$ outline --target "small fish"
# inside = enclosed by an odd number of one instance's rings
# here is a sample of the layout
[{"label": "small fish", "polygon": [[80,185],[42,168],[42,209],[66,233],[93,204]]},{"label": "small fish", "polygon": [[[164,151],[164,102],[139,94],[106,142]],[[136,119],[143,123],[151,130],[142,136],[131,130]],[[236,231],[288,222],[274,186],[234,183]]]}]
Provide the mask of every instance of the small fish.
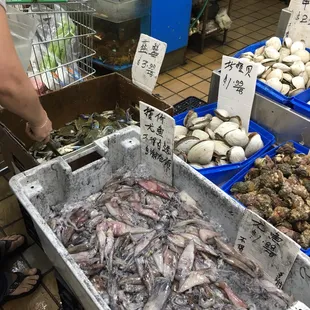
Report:
[{"label": "small fish", "polygon": [[162,278],[157,278],[154,287],[153,291],[147,302],[144,307],[143,310],[160,310],[165,309],[165,305],[171,293],[170,282],[168,279]]},{"label": "small fish", "polygon": [[[110,254],[112,250],[114,242],[114,238],[113,231],[111,228],[109,228],[106,233],[106,240],[104,250],[104,257],[108,260]],[[98,234],[98,229],[97,232]]]},{"label": "small fish", "polygon": [[90,249],[90,243],[86,241],[86,242],[83,243],[78,245],[70,245],[67,249],[67,250],[70,254],[74,254],[77,253],[84,252]]},{"label": "small fish", "polygon": [[217,283],[215,284],[224,291],[229,299],[232,303],[233,305],[239,309],[248,309],[248,306],[237,296],[235,294],[227,284],[228,283],[222,282]]},{"label": "small fish", "polygon": [[159,217],[153,210],[149,209],[144,209],[141,203],[137,202],[132,202],[130,205],[134,210],[141,214],[151,218],[157,221],[160,219]]},{"label": "small fish", "polygon": [[[160,185],[159,185],[158,181],[152,180],[139,180],[138,183],[139,185],[151,193],[159,196],[166,199],[170,199],[170,197],[168,194],[166,189]],[[170,191],[172,191],[171,189]]]},{"label": "small fish", "polygon": [[72,257],[77,263],[82,262],[88,261],[93,258],[96,254],[97,252],[97,248],[95,248],[93,249],[88,251],[72,254],[71,255]]},{"label": "small fish", "polygon": [[152,254],[155,263],[157,267],[159,272],[163,275],[164,271],[163,255],[162,250],[159,250]]},{"label": "small fish", "polygon": [[144,235],[143,239],[139,242],[135,249],[134,255],[135,257],[139,255],[150,243],[151,241],[154,237],[156,233],[155,229],[154,231],[153,231],[149,233]]},{"label": "small fish", "polygon": [[196,286],[204,284],[208,284],[211,282],[210,281],[207,275],[208,271],[208,269],[205,270],[193,271],[190,272],[188,276],[184,282],[180,287],[178,292],[181,293],[182,293]]},{"label": "small fish", "polygon": [[178,262],[176,274],[176,278],[179,280],[180,286],[182,286],[185,280],[185,279],[192,269],[195,257],[195,245],[193,240],[190,240],[188,244],[184,249],[183,252],[180,257]]},{"label": "small fish", "polygon": [[165,278],[170,280],[171,281],[172,281],[175,275],[177,263],[177,259],[175,253],[173,253],[167,246],[163,253],[163,273]]},{"label": "small fish", "polygon": [[98,230],[97,232],[97,236],[99,245],[99,247],[100,263],[102,264],[104,260],[105,254],[105,249],[107,237],[104,231],[100,230]]},{"label": "small fish", "polygon": [[174,227],[175,228],[181,227],[194,224],[195,225],[211,230],[212,230],[212,226],[204,220],[195,218],[196,219],[191,219],[178,222]]},{"label": "small fish", "polygon": [[197,202],[184,191],[181,191],[178,195],[182,203],[182,206],[187,212],[192,213],[196,213],[200,216],[204,215],[197,205]]},{"label": "small fish", "polygon": [[214,238],[215,237],[219,237],[220,235],[220,234],[212,230],[204,229],[200,229],[199,232],[199,236],[202,241],[202,242],[207,243],[208,243],[209,240]]}]

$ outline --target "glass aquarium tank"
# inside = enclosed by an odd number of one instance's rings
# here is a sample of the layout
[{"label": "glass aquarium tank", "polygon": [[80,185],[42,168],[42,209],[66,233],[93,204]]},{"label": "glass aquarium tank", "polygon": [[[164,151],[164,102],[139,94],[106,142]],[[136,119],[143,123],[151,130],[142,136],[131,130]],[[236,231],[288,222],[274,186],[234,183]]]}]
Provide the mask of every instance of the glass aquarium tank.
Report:
[{"label": "glass aquarium tank", "polygon": [[119,71],[127,68],[131,66],[136,50],[139,39],[141,33],[150,34],[150,18],[151,0],[93,0],[93,6],[96,10],[94,17],[94,29],[96,30],[96,34],[94,38],[94,47],[96,51],[95,62],[113,71]]}]

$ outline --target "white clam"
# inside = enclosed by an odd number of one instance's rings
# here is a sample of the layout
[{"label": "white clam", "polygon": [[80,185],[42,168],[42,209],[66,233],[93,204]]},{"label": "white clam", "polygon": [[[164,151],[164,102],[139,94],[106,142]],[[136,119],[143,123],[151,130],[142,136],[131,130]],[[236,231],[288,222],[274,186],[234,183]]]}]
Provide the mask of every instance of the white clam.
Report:
[{"label": "white clam", "polygon": [[224,137],[227,133],[233,130],[238,128],[240,126],[237,123],[233,122],[223,122],[214,132],[215,134],[221,136],[219,137]]},{"label": "white clam", "polygon": [[290,49],[292,45],[293,42],[291,38],[287,37],[285,38],[284,38],[283,42],[283,46]]},{"label": "white clam", "polygon": [[214,145],[215,147],[214,141],[209,140],[207,141],[202,141],[197,144],[190,149],[188,153],[188,161],[194,163],[200,164],[201,165],[205,165],[211,162],[214,150]]},{"label": "white clam", "polygon": [[195,111],[191,110],[189,111],[188,112],[183,121],[183,125],[186,127],[188,127],[188,124],[194,119],[198,117],[198,115]]},{"label": "white clam", "polygon": [[306,74],[307,72],[308,77],[310,77],[310,66],[306,66],[305,69]]},{"label": "white clam", "polygon": [[288,72],[290,71],[290,67],[285,64],[281,63],[276,63],[271,67],[275,69],[280,69],[283,73]]},{"label": "white clam", "polygon": [[301,73],[300,72],[299,76],[303,77],[305,84],[306,85],[309,79],[309,77],[307,71],[305,71]]},{"label": "white clam", "polygon": [[309,62],[310,56],[308,51],[306,50],[299,50],[293,54],[296,55],[300,57],[302,62],[305,63]]},{"label": "white clam", "polygon": [[296,76],[303,72],[304,70],[305,72],[305,67],[304,63],[300,60],[295,62],[291,65],[291,67],[290,68],[293,75]]},{"label": "white clam", "polygon": [[245,156],[248,158],[264,147],[264,144],[262,140],[260,135],[257,133],[252,133],[250,134],[249,135],[249,142],[245,149]]},{"label": "white clam", "polygon": [[278,50],[271,46],[265,48],[265,52],[264,53],[266,57],[274,60],[278,60],[280,57],[280,52],[279,54]]},{"label": "white clam", "polygon": [[292,79],[292,84],[296,89],[305,88],[305,83],[304,78],[300,76],[297,76]]},{"label": "white clam", "polygon": [[235,129],[235,130],[228,132],[224,137],[225,141],[231,146],[239,146],[243,147],[246,146],[249,141],[248,135],[247,134],[244,129]]},{"label": "white clam", "polygon": [[278,78],[272,78],[267,81],[267,85],[268,85],[276,90],[280,92],[282,89],[282,84]]},{"label": "white clam", "polygon": [[288,64],[289,65],[295,63],[293,62],[301,61],[301,58],[299,56],[295,55],[291,55],[284,57],[282,61],[283,62]]},{"label": "white clam", "polygon": [[227,156],[230,162],[232,163],[236,163],[244,161],[246,159],[245,154],[245,152],[243,148],[239,146],[233,146],[228,152]]},{"label": "white clam", "polygon": [[268,47],[272,47],[278,51],[281,47],[282,43],[281,45],[281,40],[277,37],[274,37],[270,38],[270,39],[266,41],[266,46]]},{"label": "white clam", "polygon": [[290,49],[283,47],[279,50],[280,56],[279,60],[281,63],[285,57],[290,55],[291,54]]},{"label": "white clam", "polygon": [[190,121],[187,125],[187,127],[191,130],[199,129],[203,129],[208,125],[211,120],[211,117],[208,116],[198,117],[191,120]]},{"label": "white clam", "polygon": [[258,48],[257,48],[254,53],[256,57],[257,56],[261,56],[264,52],[265,48],[265,46],[262,46]]},{"label": "white clam", "polygon": [[265,59],[260,63],[266,67],[269,67],[276,63],[276,61],[277,60],[268,58],[266,59]]},{"label": "white clam", "polygon": [[208,134],[210,138],[210,139],[215,140],[215,135],[214,131],[207,127],[206,126],[205,130]]},{"label": "white clam", "polygon": [[186,153],[187,154],[192,147],[200,141],[197,137],[188,136],[184,138],[175,143],[175,149],[180,152]]},{"label": "white clam", "polygon": [[283,84],[282,87],[281,94],[286,95],[288,94],[290,90],[290,86],[287,84]]},{"label": "white clam", "polygon": [[215,115],[219,118],[224,121],[228,119],[230,115],[229,116],[229,112],[223,109],[216,109],[214,112]]},{"label": "white clam", "polygon": [[283,76],[283,80],[287,81],[289,84],[291,82],[293,77],[292,76],[292,75],[288,73],[284,73]]},{"label": "white clam", "polygon": [[216,116],[214,116],[211,121],[208,125],[209,128],[213,131],[220,125],[224,122],[219,118]]},{"label": "white clam", "polygon": [[175,128],[174,135],[175,137],[185,135],[187,134],[188,130],[186,127],[180,125],[176,125]]},{"label": "white clam", "polygon": [[267,76],[266,79],[267,81],[273,78],[277,78],[278,80],[282,80],[283,76],[283,74],[282,70],[278,69],[276,69],[272,70]]},{"label": "white clam", "polygon": [[254,62],[259,63],[261,62],[266,58],[262,55],[258,55],[260,56],[254,56],[253,60]]},{"label": "white clam", "polygon": [[245,57],[246,58],[253,58],[255,55],[251,52],[246,52],[242,54],[241,53],[241,58]]},{"label": "white clam", "polygon": [[258,68],[257,71],[257,76],[259,77],[260,76],[265,72],[266,68],[266,67],[261,64],[258,64],[257,67]]},{"label": "white clam", "polygon": [[186,137],[186,135],[181,135],[179,136],[175,136],[174,138],[174,142],[176,142]]},{"label": "white clam", "polygon": [[305,43],[302,41],[296,41],[292,43],[290,50],[291,50],[291,54],[295,54],[298,50],[304,50],[305,48]]},{"label": "white clam", "polygon": [[205,131],[198,129],[197,129],[193,131],[192,136],[196,137],[201,140],[208,140],[210,138],[208,134],[208,133],[205,132]]},{"label": "white clam", "polygon": [[266,78],[272,71],[272,67],[268,67],[267,69],[267,66],[265,71],[261,76],[261,78],[266,79]]},{"label": "white clam", "polygon": [[230,148],[225,142],[219,140],[215,140],[214,143],[214,154],[221,156],[225,156]]},{"label": "white clam", "polygon": [[291,97],[295,96],[304,91],[306,89],[302,88],[297,88],[299,89],[294,89],[289,92],[288,96]]}]

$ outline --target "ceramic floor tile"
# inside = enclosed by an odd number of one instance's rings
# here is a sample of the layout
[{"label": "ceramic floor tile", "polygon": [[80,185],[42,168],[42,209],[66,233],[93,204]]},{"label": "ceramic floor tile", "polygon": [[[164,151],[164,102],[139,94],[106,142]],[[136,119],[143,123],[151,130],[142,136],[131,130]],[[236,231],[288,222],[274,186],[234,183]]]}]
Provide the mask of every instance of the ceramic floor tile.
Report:
[{"label": "ceramic floor tile", "polygon": [[211,70],[204,67],[200,67],[202,68],[197,69],[191,72],[194,74],[203,79],[207,79],[207,78],[211,77],[212,73],[212,71]]},{"label": "ceramic floor tile", "polygon": [[57,282],[54,274],[54,270],[52,270],[52,271],[45,275],[43,279],[43,283],[48,292],[53,295],[53,297],[58,301],[56,302],[61,303]]},{"label": "ceramic floor tile", "polygon": [[238,27],[240,28],[236,28],[235,31],[240,33],[241,34],[246,35],[252,32],[253,31],[245,27]]},{"label": "ceramic floor tile", "polygon": [[9,302],[2,306],[4,310],[57,310],[60,308],[59,307],[49,295],[45,289],[41,286],[35,291],[35,292],[30,295],[23,298],[17,299]]},{"label": "ceramic floor tile", "polygon": [[242,49],[247,45],[243,43],[239,41],[237,41],[241,38],[238,38],[238,40],[235,40],[231,42],[230,41],[227,45],[233,48],[238,51],[238,50]]},{"label": "ceramic floor tile", "polygon": [[11,196],[1,201],[0,202],[0,226],[3,227],[8,225],[17,220],[21,219],[22,215],[20,211],[20,207],[18,202],[15,196]]},{"label": "ceramic floor tile", "polygon": [[237,39],[243,35],[239,33],[234,31],[229,31],[227,35],[229,37],[227,38]]},{"label": "ceramic floor tile", "polygon": [[193,61],[201,65],[205,65],[213,61],[212,59],[203,54],[196,56],[192,58],[192,62]]},{"label": "ceramic floor tile", "polygon": [[270,26],[270,23],[265,21],[259,20],[257,21],[255,21],[254,24],[260,26],[261,27],[265,27]]},{"label": "ceramic floor tile", "polygon": [[188,73],[184,75],[179,78],[179,80],[180,80],[185,83],[189,85],[190,86],[194,85],[202,81],[202,79],[195,75],[191,73]]},{"label": "ceramic floor tile", "polygon": [[260,41],[265,39],[269,36],[268,35],[255,32],[256,33],[252,33],[247,36],[251,38],[252,38],[258,41]]},{"label": "ceramic floor tile", "polygon": [[173,96],[173,92],[172,92],[166,88],[162,86],[159,86],[155,88],[153,92],[156,96],[157,94],[163,99],[164,99],[171,96],[172,94]]},{"label": "ceramic floor tile", "polygon": [[0,178],[0,200],[4,199],[13,194],[6,179],[2,176]]},{"label": "ceramic floor tile", "polygon": [[188,85],[178,80],[174,79],[174,80],[168,82],[164,84],[164,86],[174,93],[177,93],[189,87],[188,86]]},{"label": "ceramic floor tile", "polygon": [[201,99],[207,103],[208,103],[208,96],[206,96]]},{"label": "ceramic floor tile", "polygon": [[178,103],[184,99],[184,98],[176,94],[166,99],[165,100],[166,103],[170,105],[174,105]]},{"label": "ceramic floor tile", "polygon": [[173,77],[177,78],[178,77],[182,75],[187,73],[188,72],[180,67],[173,69],[167,72],[167,73]]},{"label": "ceramic floor tile", "polygon": [[230,54],[231,53],[236,52],[236,49],[233,48],[229,46],[224,45],[222,46],[221,46],[215,49],[220,52],[224,55]]},{"label": "ceramic floor tile", "polygon": [[202,99],[205,95],[205,93],[203,93],[196,89],[192,87],[189,88],[179,93],[179,95],[183,97],[183,98],[187,98],[191,96],[198,97],[196,98]]},{"label": "ceramic floor tile", "polygon": [[200,54],[195,51],[191,49],[187,49],[186,54],[186,58],[190,59],[198,55]]},{"label": "ceramic floor tile", "polygon": [[257,42],[258,41],[254,39],[246,36],[239,38],[238,40],[243,43],[247,45],[249,45]]},{"label": "ceramic floor tile", "polygon": [[185,65],[184,65],[181,67],[187,71],[190,71],[191,73],[191,71],[196,69],[200,67],[200,65],[190,60],[187,60]]},{"label": "ceramic floor tile", "polygon": [[203,93],[206,95],[208,95],[209,94],[210,84],[209,82],[205,81],[202,82],[194,86],[194,88]]},{"label": "ceramic floor tile", "polygon": [[40,269],[42,273],[45,273],[51,269],[52,269],[52,265],[48,258],[41,248],[36,244],[34,244],[25,251],[24,251],[22,255],[27,262],[32,268],[36,268]]},{"label": "ceramic floor tile", "polygon": [[162,84],[169,81],[173,79],[173,77],[166,73],[162,73],[164,74],[160,74],[157,81],[158,84]]},{"label": "ceramic floor tile", "polygon": [[209,58],[211,58],[213,60],[217,60],[222,58],[222,54],[219,52],[213,49],[208,49],[206,50],[205,50],[203,54]]},{"label": "ceramic floor tile", "polygon": [[261,29],[261,27],[257,25],[251,23],[247,25],[246,28],[252,30],[254,32],[256,32]]},{"label": "ceramic floor tile", "polygon": [[254,12],[256,13],[252,13],[251,16],[256,17],[254,18],[260,19],[264,17],[265,15],[259,12]]},{"label": "ceramic floor tile", "polygon": [[24,234],[27,238],[28,244],[29,246],[33,244],[34,242],[32,238],[28,235],[23,219],[20,220],[15,222],[4,228],[4,233],[5,231],[6,235],[19,234]]},{"label": "ceramic floor tile", "polygon": [[259,30],[258,29],[257,33],[263,34],[267,36],[268,37],[272,37],[274,35],[274,31],[271,30],[267,28],[264,28]]},{"label": "ceramic floor tile", "polygon": [[240,19],[246,22],[246,24],[250,22],[256,21],[258,19],[252,16],[245,16]]}]

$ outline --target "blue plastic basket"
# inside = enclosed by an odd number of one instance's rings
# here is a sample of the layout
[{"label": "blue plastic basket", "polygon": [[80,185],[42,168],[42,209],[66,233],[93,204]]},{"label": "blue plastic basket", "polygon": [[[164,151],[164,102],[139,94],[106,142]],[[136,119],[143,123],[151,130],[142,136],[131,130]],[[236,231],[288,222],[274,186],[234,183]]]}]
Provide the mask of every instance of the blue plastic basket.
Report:
[{"label": "blue plastic basket", "polygon": [[[263,142],[265,146],[259,151],[246,160],[241,163],[233,164],[229,164],[221,166],[199,169],[195,169],[200,173],[215,184],[219,186],[223,185],[239,171],[254,162],[257,157],[259,157],[268,150],[275,141],[275,137],[269,132],[257,124],[250,120],[249,132],[256,132],[260,134]],[[198,114],[198,116],[203,116],[208,113],[214,115],[214,111],[217,107],[217,103],[213,103],[194,109]],[[188,112],[184,112],[174,117],[176,125],[183,125],[183,121],[187,113]]]},{"label": "blue plastic basket", "polygon": [[[236,182],[244,181],[244,177],[253,166],[253,162],[252,164],[248,165],[239,172],[224,185],[222,186],[222,190],[226,192],[228,194],[232,196],[232,193],[229,191]],[[310,149],[297,143],[293,141],[288,141],[293,143],[295,149],[297,154],[301,153],[308,154],[309,150]],[[262,155],[259,157],[264,157],[267,155],[272,158],[276,155],[276,151],[281,145],[277,147],[276,147]],[[301,249],[302,251],[303,252],[309,256],[310,256],[310,248],[306,249]],[[244,205],[240,203],[237,199],[233,198],[240,204],[245,207]],[[285,144],[284,142],[282,145]]]},{"label": "blue plastic basket", "polygon": [[299,94],[293,98],[292,103],[292,108],[299,113],[309,118],[310,118],[310,104],[306,103],[309,101],[310,101],[310,89],[307,90]]},{"label": "blue plastic basket", "polygon": [[[289,97],[282,94],[271,87],[262,82],[258,80],[257,81],[256,88],[256,92],[266,97],[275,101],[275,102],[283,104],[287,106],[292,107],[292,99],[297,96],[291,97]],[[240,58],[241,55],[246,52],[252,52],[254,53],[256,49],[266,44],[266,40],[250,45],[236,53],[234,56],[236,58]],[[307,48],[307,51],[310,52],[310,49]]]}]

